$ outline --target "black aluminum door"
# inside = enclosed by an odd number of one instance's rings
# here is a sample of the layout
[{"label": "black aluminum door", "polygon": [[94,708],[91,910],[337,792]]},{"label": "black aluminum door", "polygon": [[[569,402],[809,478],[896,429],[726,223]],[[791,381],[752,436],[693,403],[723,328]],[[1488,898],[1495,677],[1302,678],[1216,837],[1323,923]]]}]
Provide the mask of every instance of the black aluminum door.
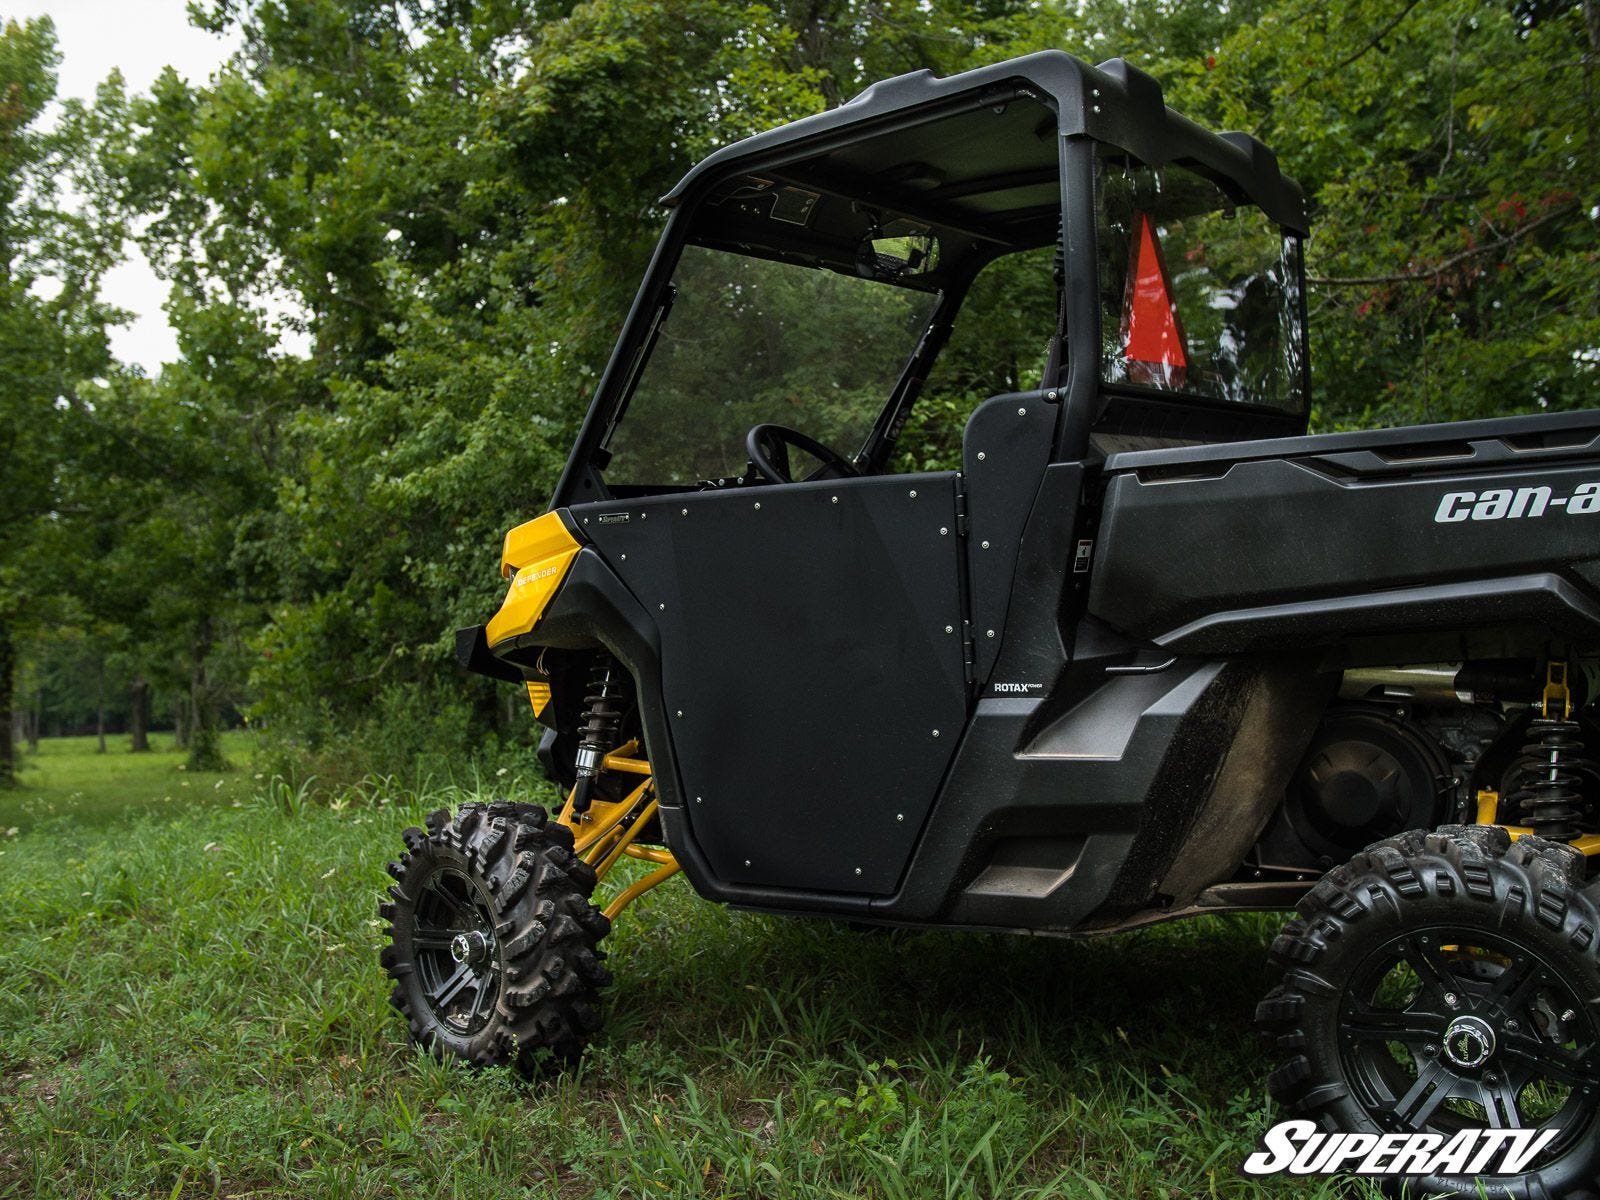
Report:
[{"label": "black aluminum door", "polygon": [[575,507],[572,515],[660,626],[664,701],[681,778],[687,826],[718,878],[728,883],[879,895],[894,891],[962,731],[967,713],[955,472],[730,489]]}]

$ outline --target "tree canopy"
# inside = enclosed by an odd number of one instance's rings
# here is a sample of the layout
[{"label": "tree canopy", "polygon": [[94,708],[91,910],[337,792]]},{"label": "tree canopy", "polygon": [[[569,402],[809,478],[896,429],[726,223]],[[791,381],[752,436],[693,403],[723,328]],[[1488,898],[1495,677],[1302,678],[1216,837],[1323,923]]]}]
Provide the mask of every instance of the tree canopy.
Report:
[{"label": "tree canopy", "polygon": [[[1177,0],[1029,4],[1004,0],[810,0],[806,3],[478,0],[200,0],[189,8],[201,29],[242,34],[239,49],[207,83],[187,84],[170,70],[139,95],[112,76],[92,103],[47,116],[57,55],[49,19],[5,23],[0,55],[0,697],[36,728],[173,721],[200,759],[214,755],[217,722],[249,717],[294,753],[391,765],[527,741],[529,727],[492,686],[449,668],[450,631],[486,618],[498,599],[495,549],[504,530],[543,509],[664,218],[656,197],[715,146],[842,102],[873,80],[924,67],[945,74],[1048,46],[1096,60],[1120,54],[1161,79],[1171,104],[1207,125],[1253,131],[1308,188],[1316,231],[1308,246],[1317,426],[1329,428],[1589,406],[1600,369],[1600,6],[1593,1],[1255,0],[1224,6]],[[957,450],[965,397],[1014,386],[1040,296],[998,281],[978,335],[952,345],[954,387],[924,404],[902,440],[908,467],[940,466]],[[152,378],[110,356],[99,277],[136,245],[168,283],[180,357]]]}]

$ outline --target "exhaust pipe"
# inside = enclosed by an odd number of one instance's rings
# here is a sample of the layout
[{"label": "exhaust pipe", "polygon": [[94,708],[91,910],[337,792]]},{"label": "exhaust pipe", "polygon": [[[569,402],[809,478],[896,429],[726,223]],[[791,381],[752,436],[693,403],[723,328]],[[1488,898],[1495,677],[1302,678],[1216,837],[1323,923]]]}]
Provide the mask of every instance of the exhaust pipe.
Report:
[{"label": "exhaust pipe", "polygon": [[1506,659],[1471,663],[1437,664],[1391,667],[1355,668],[1344,672],[1338,694],[1343,699],[1395,703],[1470,704],[1503,701],[1530,703],[1539,697],[1539,684],[1534,660]]}]

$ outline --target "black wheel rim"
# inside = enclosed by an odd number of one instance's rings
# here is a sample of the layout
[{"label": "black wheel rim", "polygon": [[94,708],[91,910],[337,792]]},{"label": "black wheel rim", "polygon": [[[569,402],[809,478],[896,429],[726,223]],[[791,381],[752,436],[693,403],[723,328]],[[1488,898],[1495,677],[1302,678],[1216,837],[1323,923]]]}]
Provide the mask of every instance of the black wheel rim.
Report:
[{"label": "black wheel rim", "polygon": [[466,874],[450,867],[439,867],[424,882],[414,910],[412,944],[415,966],[424,999],[436,1021],[456,1033],[469,1037],[487,1026],[502,979],[502,958],[488,898]]},{"label": "black wheel rim", "polygon": [[1600,1063],[1594,1014],[1548,960],[1511,937],[1472,929],[1439,925],[1393,937],[1364,961],[1346,992],[1339,1015],[1340,1056],[1354,1095],[1378,1127],[1393,1131],[1430,1130],[1452,1134],[1463,1129],[1559,1127],[1562,1132],[1546,1151],[1547,1162],[1586,1134],[1600,1099]]}]

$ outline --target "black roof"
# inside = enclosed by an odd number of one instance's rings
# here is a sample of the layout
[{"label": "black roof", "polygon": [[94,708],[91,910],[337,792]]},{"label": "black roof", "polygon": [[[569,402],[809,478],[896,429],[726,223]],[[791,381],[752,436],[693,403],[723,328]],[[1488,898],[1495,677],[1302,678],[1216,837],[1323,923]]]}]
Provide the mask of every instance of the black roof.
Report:
[{"label": "black roof", "polygon": [[1064,52],[1051,49],[941,79],[926,69],[876,83],[842,106],[770,130],[719,149],[691,169],[663,200],[674,206],[699,182],[811,150],[813,144],[834,141],[853,128],[902,120],[924,107],[935,110],[992,90],[1014,94],[1020,89],[1049,100],[1055,109],[1061,137],[1086,136],[1118,148],[1153,166],[1180,159],[1195,162],[1233,184],[1279,225],[1302,234],[1308,232],[1304,195],[1298,184],[1280,172],[1274,152],[1248,134],[1234,132],[1215,134],[1166,107],[1159,82],[1118,58],[1093,67]]}]

